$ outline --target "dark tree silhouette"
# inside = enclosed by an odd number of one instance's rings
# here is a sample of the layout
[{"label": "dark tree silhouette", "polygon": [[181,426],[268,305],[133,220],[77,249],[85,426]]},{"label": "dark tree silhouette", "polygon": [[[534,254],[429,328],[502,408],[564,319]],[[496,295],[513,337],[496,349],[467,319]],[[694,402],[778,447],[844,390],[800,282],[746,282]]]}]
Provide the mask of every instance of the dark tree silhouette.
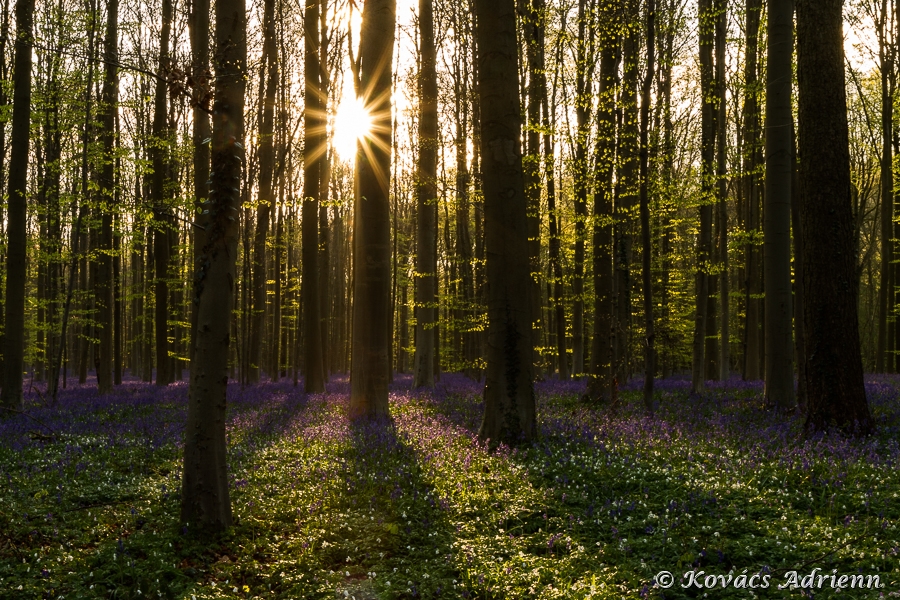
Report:
[{"label": "dark tree silhouette", "polygon": [[243,117],[246,62],[246,19],[244,2],[240,0],[217,0],[215,9],[216,81],[211,157],[213,174],[207,211],[203,223],[204,242],[196,276],[195,291],[199,305],[194,367],[190,383],[187,425],[184,440],[185,444],[181,515],[182,522],[220,529],[230,526],[232,519],[226,461],[225,417],[231,318],[233,305],[238,236],[238,212],[243,171],[244,150],[241,141],[244,131]]},{"label": "dark tree silhouette", "polygon": [[529,254],[521,149],[521,122],[518,91],[518,60],[515,4],[513,0],[475,0],[478,78],[481,116],[481,147],[483,178],[488,291],[488,331],[484,418],[479,431],[480,438],[498,442],[513,443],[536,435],[535,401],[533,379]]},{"label": "dark tree silhouette", "polygon": [[870,432],[874,427],[865,395],[858,324],[856,262],[853,234],[849,147],[841,0],[796,0],[799,100],[800,217],[803,224],[803,251],[804,314],[806,338],[807,427],[816,430],[836,426],[862,433]]},{"label": "dark tree silhouette", "polygon": [[354,243],[353,302],[350,413],[351,418],[376,418],[388,414],[388,387],[391,348],[390,339],[390,273],[391,263],[389,191],[391,158],[391,96],[393,49],[395,34],[395,0],[366,0],[363,10],[359,52],[359,87],[372,124],[372,132],[358,141],[353,233]]}]

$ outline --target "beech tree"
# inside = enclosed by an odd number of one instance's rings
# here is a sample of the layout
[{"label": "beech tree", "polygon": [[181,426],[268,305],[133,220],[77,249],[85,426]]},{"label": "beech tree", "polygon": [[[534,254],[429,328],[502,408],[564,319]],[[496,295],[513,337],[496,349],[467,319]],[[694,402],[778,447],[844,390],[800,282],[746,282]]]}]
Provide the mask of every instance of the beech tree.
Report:
[{"label": "beech tree", "polygon": [[437,260],[435,242],[438,215],[437,206],[438,198],[436,182],[437,174],[438,127],[436,57],[434,34],[433,0],[419,0],[419,46],[421,55],[419,85],[418,157],[416,189],[416,275],[415,279],[416,329],[414,367],[414,387],[434,386],[435,333],[436,317]]},{"label": "beech tree", "polygon": [[10,409],[22,409],[24,405],[22,378],[24,369],[25,329],[25,306],[27,235],[27,204],[26,193],[30,139],[32,77],[32,37],[34,0],[19,0],[16,4],[16,30],[13,84],[13,109],[8,191],[9,190],[7,234],[8,238],[6,264],[5,323],[3,354],[4,378],[2,392],[2,405]]},{"label": "beech tree", "polygon": [[481,148],[483,178],[488,291],[488,330],[486,379],[484,391],[485,413],[478,435],[482,439],[511,444],[536,436],[536,414],[533,376],[528,238],[521,149],[521,124],[517,77],[519,64],[516,37],[516,14],[514,0],[475,0],[478,79],[481,119]]},{"label": "beech tree", "polygon": [[765,377],[767,402],[786,412],[794,408],[791,264],[791,234],[792,128],[793,120],[792,109],[793,1],[788,0],[771,4],[769,8],[766,98],[766,159],[764,276],[765,280],[765,340],[766,350]]},{"label": "beech tree", "polygon": [[804,287],[804,321],[806,337],[806,355],[807,427],[813,430],[836,426],[860,433],[869,433],[874,426],[868,407],[864,388],[857,307],[858,286],[851,206],[849,139],[844,65],[842,0],[797,0],[797,45],[800,184],[800,215],[803,225],[803,247],[805,257],[801,281]]},{"label": "beech tree", "polygon": [[359,90],[371,121],[371,132],[358,140],[355,180],[354,221],[353,305],[350,410],[350,418],[377,418],[388,415],[388,386],[390,362],[390,278],[391,258],[389,201],[392,127],[391,112],[391,91],[396,2],[392,0],[366,0],[363,10],[359,50]]},{"label": "beech tree", "polygon": [[195,292],[198,303],[198,317],[194,367],[190,383],[182,487],[181,521],[216,529],[227,528],[232,522],[226,458],[225,418],[231,319],[233,305],[238,235],[238,211],[243,173],[244,97],[246,65],[246,19],[244,2],[240,0],[216,0],[215,63],[216,80],[211,155],[213,176],[202,231],[204,240],[196,277]]}]

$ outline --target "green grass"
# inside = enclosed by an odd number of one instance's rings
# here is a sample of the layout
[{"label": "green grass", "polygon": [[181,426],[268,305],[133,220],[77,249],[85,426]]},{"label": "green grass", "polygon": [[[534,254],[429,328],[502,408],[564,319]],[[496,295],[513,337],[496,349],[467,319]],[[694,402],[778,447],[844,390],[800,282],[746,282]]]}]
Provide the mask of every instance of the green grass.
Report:
[{"label": "green grass", "polygon": [[[230,466],[235,526],[223,536],[208,539],[178,522],[180,476],[179,427],[184,415],[184,387],[172,389],[162,399],[154,389],[134,384],[111,400],[85,402],[76,397],[58,411],[34,408],[31,412],[55,432],[55,441],[29,441],[26,430],[39,428],[26,420],[6,422],[0,455],[0,598],[335,598],[463,598],[803,597],[809,590],[778,590],[788,571],[878,575],[882,589],[843,590],[838,597],[869,598],[900,596],[900,477],[897,470],[897,403],[894,382],[879,382],[881,395],[872,408],[882,428],[876,437],[858,442],[835,436],[804,438],[800,420],[783,421],[758,409],[758,388],[733,385],[692,400],[679,386],[662,387],[663,409],[655,419],[643,417],[633,392],[624,391],[625,408],[616,415],[577,403],[577,385],[541,387],[541,440],[528,448],[490,452],[473,437],[482,408],[474,385],[448,376],[436,394],[392,394],[393,423],[352,428],[346,421],[346,394],[337,392],[307,400],[287,385],[268,385],[231,393]],[[683,589],[682,573],[692,570],[725,577],[768,573],[769,589],[734,588]],[[672,571],[676,584],[666,591],[654,585],[657,572]],[[837,596],[828,578],[814,596]]]}]

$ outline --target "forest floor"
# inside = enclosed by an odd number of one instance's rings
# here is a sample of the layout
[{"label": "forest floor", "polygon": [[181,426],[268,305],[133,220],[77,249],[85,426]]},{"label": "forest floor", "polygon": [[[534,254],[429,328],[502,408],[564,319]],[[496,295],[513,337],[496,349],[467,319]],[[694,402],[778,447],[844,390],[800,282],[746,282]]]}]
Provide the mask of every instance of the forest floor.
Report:
[{"label": "forest floor", "polygon": [[900,597],[900,377],[867,377],[868,398],[880,430],[870,438],[855,441],[836,434],[804,436],[801,417],[784,418],[762,409],[762,384],[733,381],[714,385],[701,397],[689,397],[687,380],[660,381],[661,411],[652,419],[643,414],[635,382],[624,391],[617,414],[579,402],[584,383],[539,382],[539,440],[526,448],[489,451],[475,439],[483,408],[479,385],[459,375],[444,375],[434,391],[409,392],[410,378],[399,375],[391,389],[392,422],[351,428],[347,420],[347,380],[331,381],[327,394],[306,396],[288,382],[229,387],[228,437],[234,528],[214,540],[203,540],[178,524],[182,440],[188,387],[183,382],[162,389],[132,379],[102,399],[91,385],[68,384],[56,409],[42,406],[40,395],[29,391],[27,414],[0,420],[0,598],[382,598],[668,598],[831,597],[843,585],[842,598]]}]

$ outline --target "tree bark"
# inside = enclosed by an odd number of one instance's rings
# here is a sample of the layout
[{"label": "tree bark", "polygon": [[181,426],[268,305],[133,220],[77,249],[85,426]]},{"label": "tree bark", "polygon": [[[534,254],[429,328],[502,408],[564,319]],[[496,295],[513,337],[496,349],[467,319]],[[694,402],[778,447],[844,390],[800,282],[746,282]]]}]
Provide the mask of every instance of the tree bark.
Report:
[{"label": "tree bark", "polygon": [[744,380],[756,380],[761,378],[760,361],[760,300],[758,296],[761,292],[759,268],[761,256],[756,238],[759,234],[760,220],[759,176],[760,132],[758,69],[758,54],[760,19],[762,8],[762,0],[746,0],[746,42],[744,76],[745,81],[743,115],[744,130],[743,137],[743,192],[745,204],[745,229],[750,236],[745,246],[744,274],[745,278],[745,305],[743,375]]},{"label": "tree bark", "polygon": [[713,54],[715,18],[711,0],[698,0],[698,5],[700,24],[700,66],[702,103],[701,108],[702,121],[701,126],[701,205],[699,211],[700,219],[697,252],[696,303],[693,339],[692,374],[691,392],[696,393],[705,388],[705,354],[708,308],[710,289],[709,263],[712,252],[712,209],[715,168],[714,156],[715,150],[715,100],[712,87],[713,79]]},{"label": "tree bark", "polygon": [[6,284],[5,324],[3,356],[5,372],[0,405],[21,411],[24,406],[22,379],[24,368],[25,332],[25,291],[27,275],[27,202],[26,198],[30,133],[32,77],[32,37],[34,0],[18,0],[15,10],[17,28],[16,33],[13,81],[13,108],[8,190]]},{"label": "tree bark", "polygon": [[437,214],[437,154],[438,136],[436,55],[434,37],[433,0],[419,0],[419,48],[421,57],[419,82],[420,88],[420,114],[418,122],[418,145],[416,195],[416,335],[414,366],[414,387],[434,387],[435,371],[434,367],[437,306],[436,288],[437,274],[437,256],[435,250]]},{"label": "tree bark", "polygon": [[216,83],[211,154],[213,175],[210,190],[210,209],[204,221],[201,261],[196,277],[195,293],[198,304],[198,320],[194,368],[189,389],[188,419],[186,428],[182,490],[181,522],[213,529],[224,529],[232,524],[232,516],[227,473],[225,423],[228,360],[236,275],[235,266],[238,248],[238,213],[241,197],[242,169],[245,152],[241,143],[244,133],[244,97],[246,62],[246,19],[244,2],[240,0],[217,0],[215,9]]},{"label": "tree bark", "polygon": [[155,293],[156,379],[156,385],[168,385],[171,381],[168,334],[170,241],[168,233],[171,226],[170,208],[167,204],[166,200],[169,175],[167,171],[167,148],[171,138],[167,120],[167,85],[163,77],[169,66],[169,48],[171,31],[172,11],[172,0],[163,0],[158,70],[160,77],[156,82],[154,102],[153,132],[154,142],[150,149],[153,172],[152,179],[152,194],[155,225],[154,232]]},{"label": "tree bark", "polygon": [[[612,349],[613,271],[612,239],[613,195],[612,191],[615,156],[615,81],[617,36],[610,25],[600,31],[600,80],[597,136],[594,161],[595,165],[592,244],[593,250],[594,321],[591,355],[591,376],[588,382],[587,398],[595,402],[607,402],[612,398],[614,382],[612,368],[613,356]],[[608,0],[602,0],[601,16],[608,17],[614,12]]]},{"label": "tree bark", "polygon": [[98,246],[99,251],[98,280],[94,288],[99,332],[99,363],[97,369],[98,393],[102,395],[112,392],[114,307],[113,294],[113,214],[115,210],[115,186],[116,182],[114,153],[116,144],[115,125],[118,106],[118,76],[117,72],[118,54],[118,0],[108,0],[105,48],[105,69],[101,101],[102,125],[101,141],[103,146],[103,165],[100,184],[102,192],[101,219]]},{"label": "tree bark", "polygon": [[573,304],[572,329],[572,347],[573,351],[572,372],[578,378],[585,372],[584,357],[584,274],[587,203],[589,175],[587,161],[587,141],[590,125],[589,120],[591,105],[591,83],[595,63],[593,55],[595,34],[593,24],[595,1],[589,7],[587,0],[578,0],[578,37],[576,71],[576,113],[577,125],[574,154],[574,187],[575,233],[574,264],[572,282]]},{"label": "tree bark", "polygon": [[318,32],[320,1],[315,0],[307,5],[304,20],[306,37],[305,56],[305,79],[306,83],[304,123],[305,132],[304,157],[304,171],[301,250],[302,256],[302,280],[304,388],[307,393],[320,393],[325,391],[324,363],[322,355],[319,286],[320,277],[318,260],[319,248],[319,201],[322,158],[325,151],[324,102],[321,93]]},{"label": "tree bark", "polygon": [[388,392],[390,341],[390,268],[391,262],[389,189],[391,157],[391,93],[396,0],[366,0],[363,10],[359,52],[359,81],[365,107],[371,118],[372,125],[370,135],[358,140],[355,181],[353,286],[352,347],[350,413],[351,419],[384,417],[388,415]]},{"label": "tree bark", "polygon": [[649,192],[649,114],[652,87],[655,74],[655,21],[656,15],[655,0],[647,0],[647,56],[645,77],[643,82],[640,115],[640,212],[642,247],[642,278],[645,330],[644,353],[644,379],[643,392],[645,409],[652,414],[658,409],[658,403],[654,396],[654,379],[656,367],[652,259],[652,235],[650,225]]},{"label": "tree bark", "polygon": [[536,435],[536,414],[533,380],[531,309],[530,299],[531,285],[528,246],[527,201],[525,196],[520,142],[521,132],[518,87],[518,63],[515,4],[513,0],[475,0],[478,75],[481,117],[481,151],[483,176],[488,293],[488,337],[486,382],[484,392],[485,412],[478,436],[494,444],[503,442],[509,444],[531,439]]},{"label": "tree bark", "polygon": [[[846,92],[845,83],[841,0],[797,0],[798,81],[799,85],[799,140],[801,215],[805,261],[803,267],[805,329],[807,337],[806,374],[808,401],[807,428],[818,430],[834,426],[858,433],[868,433],[874,429],[865,394],[858,325],[858,285],[853,230]],[[775,359],[767,354],[767,363]]]},{"label": "tree bark", "polygon": [[791,218],[792,144],[791,133],[793,120],[792,107],[793,1],[787,0],[769,6],[766,100],[766,167],[764,209],[765,344],[766,360],[765,394],[766,402],[782,411],[793,410],[796,406],[793,379],[792,305],[791,274]]},{"label": "tree bark", "polygon": [[[209,88],[212,84],[209,69],[209,28],[210,0],[191,0],[190,25],[190,38],[192,57],[192,74],[197,88],[193,91],[197,96],[192,113],[194,194],[195,198],[195,209],[201,213],[206,208],[209,195],[210,161],[210,147],[206,140],[211,140],[211,131],[209,115],[206,111],[211,97]],[[198,312],[198,303],[191,302],[191,331],[189,347],[189,359],[193,368]],[[199,258],[202,254],[203,236],[195,229],[192,233],[192,246],[194,273],[199,267]]]},{"label": "tree bark", "polygon": [[727,124],[726,63],[727,23],[727,1],[717,0],[716,39],[717,149],[717,181],[716,194],[719,229],[719,259],[721,271],[718,276],[719,291],[719,369],[718,378],[722,381],[726,381],[730,373],[730,326],[728,231],[727,189]]}]

